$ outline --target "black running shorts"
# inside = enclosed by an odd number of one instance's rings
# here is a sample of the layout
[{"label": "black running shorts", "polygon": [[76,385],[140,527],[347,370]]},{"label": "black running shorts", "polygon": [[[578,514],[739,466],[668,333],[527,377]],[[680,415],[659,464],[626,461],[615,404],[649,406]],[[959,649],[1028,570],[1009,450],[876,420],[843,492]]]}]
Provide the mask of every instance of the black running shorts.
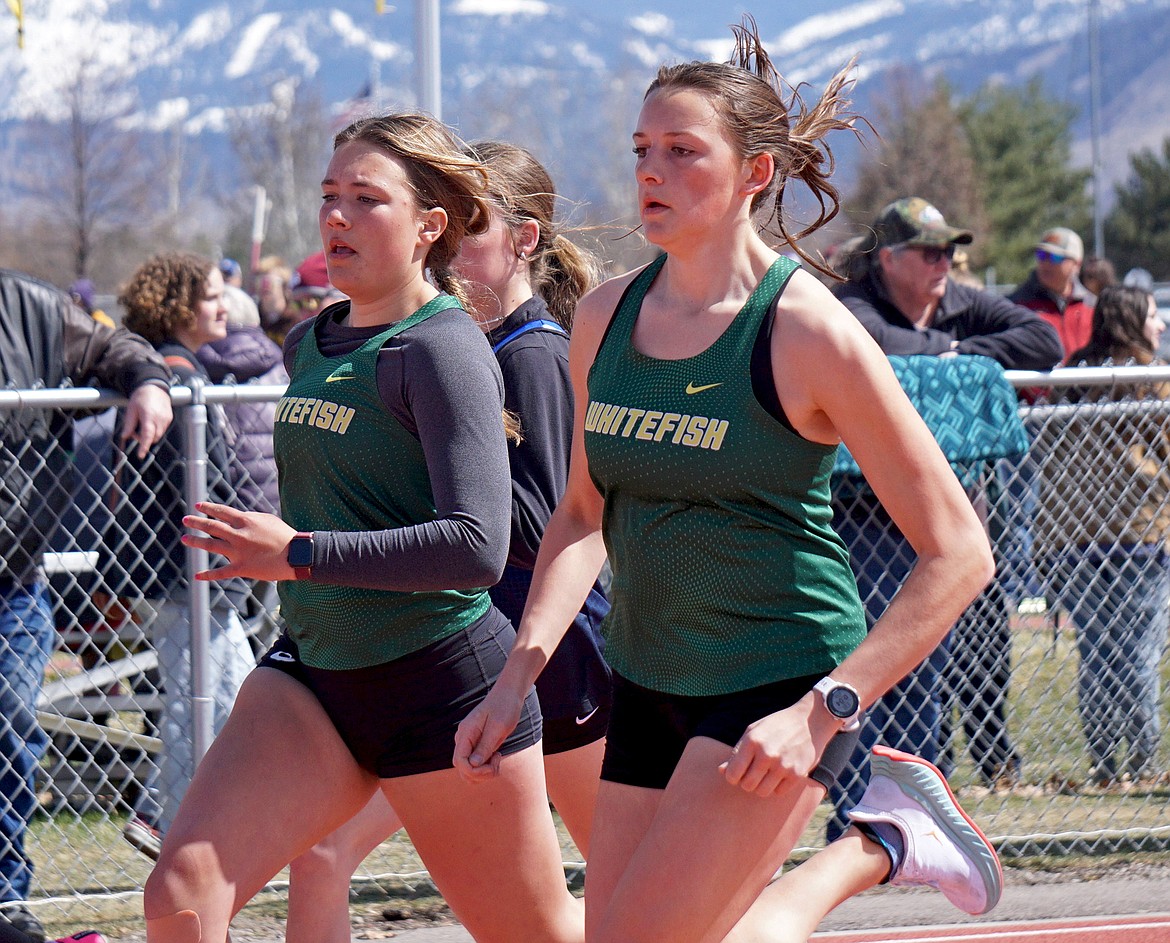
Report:
[{"label": "black running shorts", "polygon": [[[752,722],[796,704],[821,679],[822,675],[788,679],[729,694],[706,696],[679,696],[646,689],[614,674],[614,697],[601,776],[605,781],[656,789],[665,789],[690,739],[703,736],[734,747]],[[840,732],[828,743],[818,765],[808,775],[827,789],[840,776],[859,738],[859,732]]]},{"label": "black running shorts", "polygon": [[585,709],[583,713],[557,718],[544,717],[542,748],[544,755],[548,756],[571,751],[603,739],[606,735],[611,713],[611,696],[608,690],[602,700]]},{"label": "black running shorts", "polygon": [[[600,629],[602,620],[609,610],[609,603],[596,584],[536,681],[544,725],[542,750],[547,755],[563,753],[592,743],[605,737],[612,698],[611,672],[603,657],[604,643]],[[489,590],[493,603],[514,625],[518,625],[531,587],[532,572],[509,564],[505,569],[501,580]]]},{"label": "black running shorts", "polygon": [[[511,624],[494,607],[469,627],[389,663],[351,670],[327,670],[307,666],[300,661],[295,642],[284,633],[260,660],[258,665],[283,671],[306,686],[318,699],[360,766],[381,778],[392,778],[453,768],[454,736],[457,726],[486,695],[502,669],[515,635]],[[505,756],[540,742],[542,726],[535,688],[524,702],[520,723],[500,748]]]}]

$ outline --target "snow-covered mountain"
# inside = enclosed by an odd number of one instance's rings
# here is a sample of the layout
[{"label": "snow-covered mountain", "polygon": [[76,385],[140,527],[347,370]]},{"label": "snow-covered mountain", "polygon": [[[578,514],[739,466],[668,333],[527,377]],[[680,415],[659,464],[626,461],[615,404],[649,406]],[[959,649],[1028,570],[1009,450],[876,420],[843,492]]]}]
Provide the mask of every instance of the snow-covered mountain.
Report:
[{"label": "snow-covered mountain", "polygon": [[[147,129],[181,129],[196,138],[222,135],[230,115],[267,102],[272,83],[290,77],[307,83],[338,109],[373,80],[377,105],[415,105],[414,0],[390,0],[380,16],[373,0],[231,0],[26,0],[25,47],[17,50],[14,21],[0,8],[0,129],[33,116],[64,114],[59,85],[69,63],[82,57],[123,78],[136,95],[138,121]],[[560,177],[584,175],[588,191],[605,185],[587,176],[603,155],[626,149],[635,105],[655,67],[664,60],[726,56],[732,23],[750,6],[701,0],[444,0],[441,8],[443,117],[468,137],[505,133],[531,143],[547,161],[555,153]],[[853,54],[860,56],[859,111],[882,89],[881,74],[897,64],[911,65],[927,75],[943,74],[963,93],[992,78],[1014,85],[1039,74],[1048,92],[1079,107],[1077,157],[1088,164],[1088,0],[785,0],[754,8],[761,34],[788,79],[817,86]],[[1170,0],[1100,0],[1103,155],[1114,178],[1123,175],[1128,152],[1157,145],[1170,131]]]}]

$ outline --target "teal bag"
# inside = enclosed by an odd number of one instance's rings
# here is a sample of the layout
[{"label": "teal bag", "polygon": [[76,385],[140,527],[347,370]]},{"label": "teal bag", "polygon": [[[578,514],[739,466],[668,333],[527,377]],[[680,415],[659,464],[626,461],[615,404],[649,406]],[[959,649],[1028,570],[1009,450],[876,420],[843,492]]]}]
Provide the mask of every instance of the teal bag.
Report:
[{"label": "teal bag", "polygon": [[[889,360],[904,391],[929,428],[963,485],[969,487],[977,482],[984,463],[998,459],[1016,457],[1028,452],[1029,439],[1019,415],[1017,393],[1006,378],[1002,366],[992,358],[976,355],[949,357],[915,355],[911,356],[890,356]],[[838,450],[833,472],[834,476],[861,477],[861,470],[843,444]]]}]

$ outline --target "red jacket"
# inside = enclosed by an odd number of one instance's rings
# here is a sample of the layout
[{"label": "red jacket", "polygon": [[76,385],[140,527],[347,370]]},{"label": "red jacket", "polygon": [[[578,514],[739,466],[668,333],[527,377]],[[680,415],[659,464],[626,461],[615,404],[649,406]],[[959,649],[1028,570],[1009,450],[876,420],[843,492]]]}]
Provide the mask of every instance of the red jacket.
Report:
[{"label": "red jacket", "polygon": [[1084,296],[1076,291],[1067,299],[1057,297],[1040,283],[1034,270],[1027,280],[1010,295],[1010,300],[1037,313],[1057,331],[1063,351],[1061,366],[1066,365],[1071,354],[1087,344],[1090,338],[1093,307],[1086,303]]}]

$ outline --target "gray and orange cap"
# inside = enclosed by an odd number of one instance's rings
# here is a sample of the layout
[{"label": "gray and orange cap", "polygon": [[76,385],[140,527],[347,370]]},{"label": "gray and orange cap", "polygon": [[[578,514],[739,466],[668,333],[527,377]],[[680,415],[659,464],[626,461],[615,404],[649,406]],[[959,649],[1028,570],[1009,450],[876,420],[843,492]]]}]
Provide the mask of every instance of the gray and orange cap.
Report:
[{"label": "gray and orange cap", "polygon": [[973,232],[948,226],[940,211],[921,197],[898,199],[884,208],[873,225],[874,235],[874,249],[896,245],[919,246],[944,248],[952,244],[970,244],[973,240]]}]

